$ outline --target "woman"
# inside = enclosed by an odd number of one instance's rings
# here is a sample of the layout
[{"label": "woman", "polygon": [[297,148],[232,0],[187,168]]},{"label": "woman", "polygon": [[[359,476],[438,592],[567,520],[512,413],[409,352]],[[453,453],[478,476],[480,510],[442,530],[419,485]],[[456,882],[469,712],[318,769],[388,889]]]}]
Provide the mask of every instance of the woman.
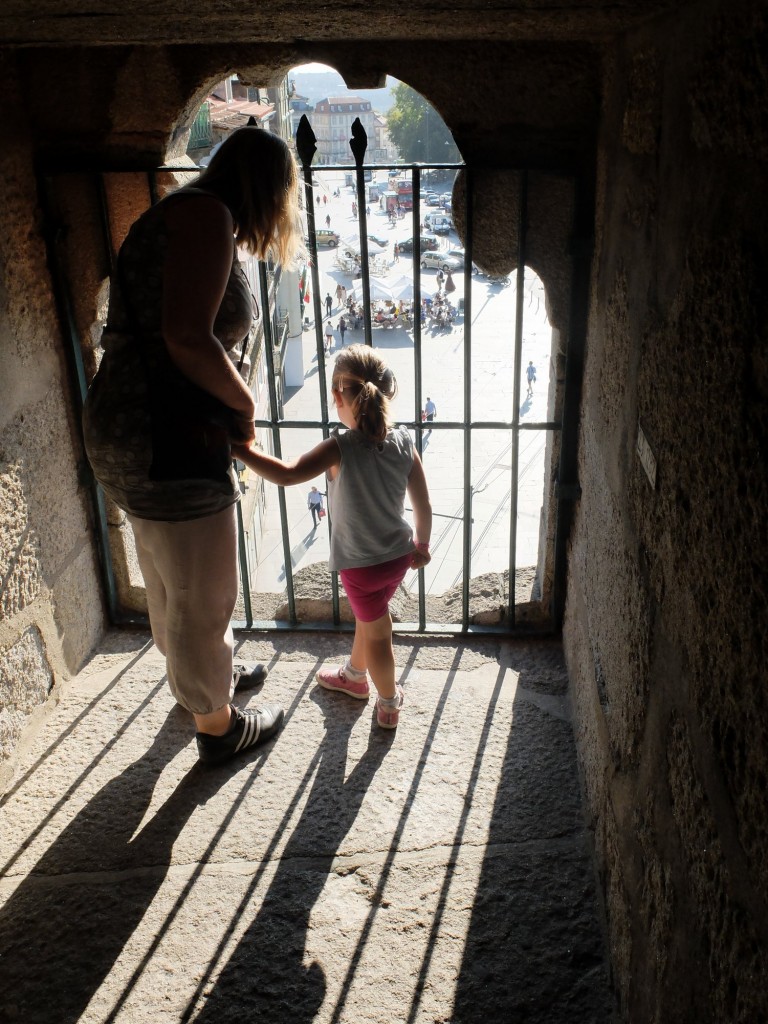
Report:
[{"label": "woman", "polygon": [[230,622],[239,590],[235,506],[240,491],[232,468],[229,441],[251,442],[254,438],[255,401],[227,352],[245,344],[254,317],[253,298],[236,256],[236,244],[258,257],[290,265],[303,251],[296,166],[287,146],[277,137],[257,128],[242,128],[226,139],[195,183],[171,193],[137,220],[121,247],[103,342],[104,356],[85,403],[84,422],[86,449],[95,475],[110,498],[129,515],[144,580],[153,639],[166,658],[168,681],[176,700],[194,716],[199,757],[215,764],[270,738],[282,725],[283,710],[273,703],[243,712],[230,703],[236,685],[242,690],[263,680],[266,671],[235,666]]}]

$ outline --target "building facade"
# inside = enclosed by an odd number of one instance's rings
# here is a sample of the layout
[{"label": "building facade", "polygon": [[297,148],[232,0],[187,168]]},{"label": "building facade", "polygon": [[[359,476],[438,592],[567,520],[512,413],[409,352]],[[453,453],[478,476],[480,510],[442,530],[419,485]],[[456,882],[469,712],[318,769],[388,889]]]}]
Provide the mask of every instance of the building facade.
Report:
[{"label": "building facade", "polygon": [[329,97],[318,102],[311,117],[311,122],[317,141],[317,155],[314,161],[319,165],[350,164],[349,142],[353,122],[358,118],[366,132],[370,145],[376,138],[376,116],[369,101],[353,95]]}]

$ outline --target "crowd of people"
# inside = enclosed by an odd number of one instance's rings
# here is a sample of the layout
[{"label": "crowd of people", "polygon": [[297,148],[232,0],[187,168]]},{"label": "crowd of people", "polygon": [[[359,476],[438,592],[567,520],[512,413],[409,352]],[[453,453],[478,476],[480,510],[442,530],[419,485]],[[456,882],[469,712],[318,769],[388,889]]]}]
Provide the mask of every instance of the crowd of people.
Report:
[{"label": "crowd of people", "polygon": [[450,328],[458,315],[456,308],[442,291],[438,291],[432,298],[427,297],[422,300],[422,326],[428,324],[440,328]]}]

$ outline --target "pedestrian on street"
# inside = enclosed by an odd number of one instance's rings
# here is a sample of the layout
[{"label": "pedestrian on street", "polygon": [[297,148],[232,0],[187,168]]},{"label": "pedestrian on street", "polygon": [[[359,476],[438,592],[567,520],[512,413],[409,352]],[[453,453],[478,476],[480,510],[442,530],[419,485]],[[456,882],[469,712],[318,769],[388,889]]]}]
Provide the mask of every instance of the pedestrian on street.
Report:
[{"label": "pedestrian on street", "polygon": [[330,355],[333,344],[333,328],[330,319],[327,322],[325,330],[325,351],[326,355]]},{"label": "pedestrian on street", "polygon": [[439,268],[436,275],[436,280],[438,288],[438,292],[441,291],[443,284],[445,278],[444,273],[441,268]]},{"label": "pedestrian on street", "polygon": [[313,486],[308,495],[308,508],[311,512],[313,523],[313,529],[315,529],[319,523],[321,518],[321,511],[323,508],[323,495],[316,486]]},{"label": "pedestrian on street", "polygon": [[536,369],[532,361],[529,361],[528,367],[526,368],[527,386],[527,396],[533,396],[533,384],[536,383]]},{"label": "pedestrian on street", "polygon": [[[436,406],[429,396],[427,396],[424,409],[427,422],[433,422],[436,416]],[[426,436],[430,436],[432,432],[431,427],[428,431]]]},{"label": "pedestrian on street", "polygon": [[[351,653],[343,666],[323,668],[315,675],[322,688],[362,700],[369,699],[369,673],[378,694],[375,707],[377,723],[383,729],[396,729],[404,699],[403,689],[396,681],[389,602],[409,568],[422,568],[430,562],[429,543],[432,527],[432,510],[423,466],[407,427],[391,426],[389,402],[397,393],[396,379],[377,351],[366,345],[354,345],[338,354],[334,365],[331,393],[339,420],[346,427],[296,459],[287,462],[258,451],[248,445],[237,446],[233,454],[266,479],[281,486],[305,482],[325,471],[334,528],[330,536],[330,570],[338,571],[355,617],[355,632]],[[407,492],[413,512],[414,531],[404,516],[404,500]]]},{"label": "pedestrian on street", "polygon": [[347,303],[347,290],[345,285],[341,285],[341,304],[345,307]]},{"label": "pedestrian on street", "polygon": [[330,229],[331,222],[331,218],[329,213],[325,219],[326,227]]},{"label": "pedestrian on street", "polygon": [[331,294],[328,292],[325,298],[326,312],[326,316],[330,317],[332,312],[332,306],[333,302]]},{"label": "pedestrian on street", "polygon": [[325,194],[323,194],[323,205],[327,205],[327,195]]},{"label": "pedestrian on street", "polygon": [[340,281],[337,285],[335,292],[338,306],[341,306],[344,289]]},{"label": "pedestrian on street", "polygon": [[344,347],[344,342],[347,325],[344,317],[343,316],[339,318],[338,329],[340,334],[341,342],[341,346]]},{"label": "pedestrian on street", "polygon": [[292,267],[303,254],[297,166],[287,145],[276,135],[254,127],[242,127],[224,141],[193,183],[176,189],[141,214],[121,244],[104,335],[105,351],[85,402],[83,424],[85,448],[95,476],[106,493],[129,518],[144,582],[153,640],[166,661],[165,671],[173,697],[195,729],[199,760],[217,765],[270,739],[282,726],[284,710],[274,702],[243,710],[232,703],[234,693],[263,683],[265,667],[234,662],[231,620],[240,586],[236,511],[241,492],[232,465],[234,440],[249,446],[255,437],[255,399],[227,353],[239,351],[253,323],[253,301],[236,255],[239,245],[260,259]]},{"label": "pedestrian on street", "polygon": [[393,254],[394,262],[399,262],[400,254],[400,248],[398,244],[399,243],[395,243],[393,249]]}]

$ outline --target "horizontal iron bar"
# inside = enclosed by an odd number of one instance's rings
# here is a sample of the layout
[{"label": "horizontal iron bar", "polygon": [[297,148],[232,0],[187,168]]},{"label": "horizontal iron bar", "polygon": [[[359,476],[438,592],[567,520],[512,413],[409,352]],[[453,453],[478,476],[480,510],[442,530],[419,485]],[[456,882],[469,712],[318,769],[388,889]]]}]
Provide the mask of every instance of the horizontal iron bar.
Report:
[{"label": "horizontal iron bar", "polygon": [[[422,630],[417,622],[393,622],[393,635],[441,635],[449,637],[465,636],[469,633],[474,635],[518,637],[523,636],[551,636],[556,634],[551,626],[536,624],[515,624],[514,634],[505,626],[478,625],[470,623],[465,630],[460,623],[428,623]],[[258,632],[288,632],[353,634],[355,628],[354,623],[334,623],[330,620],[307,623],[292,623],[282,620],[259,620],[249,626],[241,620],[232,620],[231,625],[234,630],[245,633]]]},{"label": "horizontal iron bar", "polygon": [[[554,421],[548,421],[536,423],[521,423],[516,426],[508,421],[473,421],[466,425],[463,421],[418,421],[397,419],[398,425],[405,426],[412,429],[420,429],[428,432],[432,430],[510,430],[514,429],[525,430],[561,430],[561,423]],[[270,428],[277,426],[281,429],[322,429],[325,424],[321,421],[315,420],[281,420],[276,422],[261,419],[255,421],[255,427]],[[343,425],[338,421],[328,421],[328,426],[333,427]]]}]

